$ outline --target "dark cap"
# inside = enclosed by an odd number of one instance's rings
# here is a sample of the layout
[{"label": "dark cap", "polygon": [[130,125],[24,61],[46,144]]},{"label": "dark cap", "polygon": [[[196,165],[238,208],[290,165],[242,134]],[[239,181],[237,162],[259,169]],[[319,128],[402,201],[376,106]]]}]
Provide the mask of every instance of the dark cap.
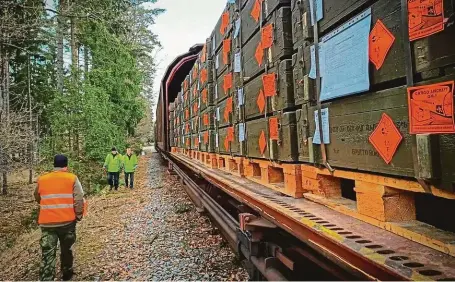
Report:
[{"label": "dark cap", "polygon": [[111,151],[117,151],[116,147],[112,147]]},{"label": "dark cap", "polygon": [[54,167],[57,168],[64,168],[68,166],[68,158],[66,156],[59,154],[54,157]]}]

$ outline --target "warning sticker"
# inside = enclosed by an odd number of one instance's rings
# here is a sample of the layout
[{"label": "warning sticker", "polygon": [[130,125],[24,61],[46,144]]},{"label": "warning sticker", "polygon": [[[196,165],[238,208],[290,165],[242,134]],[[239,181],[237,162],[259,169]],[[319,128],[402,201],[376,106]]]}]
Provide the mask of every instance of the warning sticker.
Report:
[{"label": "warning sticker", "polygon": [[455,122],[453,110],[454,108],[454,81],[445,82],[429,85],[408,88],[408,100],[410,127],[410,133],[413,134],[440,133],[455,133]]},{"label": "warning sticker", "polygon": [[264,49],[272,47],[273,43],[273,25],[271,24],[269,24],[262,29],[261,34],[261,38],[262,48]]},{"label": "warning sticker", "polygon": [[231,97],[229,97],[226,102],[226,108],[225,106],[224,116],[225,122],[228,122],[229,120],[229,114],[232,113],[233,109],[233,104],[232,106],[233,98]]},{"label": "warning sticker", "polygon": [[208,100],[208,91],[206,87],[205,89],[203,89],[201,93],[202,97],[202,102],[203,100],[204,104],[207,104]]},{"label": "warning sticker", "polygon": [[261,89],[258,95],[257,101],[257,105],[259,110],[262,115],[263,111],[264,113],[265,103],[266,102],[263,90]]},{"label": "warning sticker", "polygon": [[198,111],[198,103],[196,102],[194,102],[193,107],[193,114],[197,113]]},{"label": "warning sticker", "polygon": [[227,130],[227,137],[228,141],[234,141],[234,127],[228,127]]},{"label": "warning sticker", "polygon": [[261,10],[261,4],[263,0],[255,0],[255,2],[252,10],[250,14],[252,17],[256,22],[259,22]]},{"label": "warning sticker", "polygon": [[229,24],[229,12],[224,12],[222,15],[220,30],[220,32],[223,36],[225,34]]},{"label": "warning sticker", "polygon": [[269,136],[271,140],[279,140],[279,131],[278,118],[276,117],[271,117],[269,120]]},{"label": "warning sticker", "polygon": [[369,140],[387,164],[390,164],[394,155],[395,155],[397,149],[403,138],[401,134],[395,125],[392,119],[387,114],[383,113],[382,117],[378,125],[372,134],[370,135]]},{"label": "warning sticker", "polygon": [[232,73],[231,73],[224,75],[224,79],[223,88],[225,92],[225,94],[228,94],[228,90],[232,88]]},{"label": "warning sticker", "polygon": [[206,81],[207,82],[208,77],[208,73],[207,68],[206,70],[205,68],[201,70],[200,75],[200,81],[203,85]]},{"label": "warning sticker", "polygon": [[259,146],[260,152],[263,156],[265,151],[265,150],[267,146],[267,141],[265,136],[265,132],[263,131],[262,131],[259,138]]},{"label": "warning sticker", "polygon": [[227,40],[223,40],[223,62],[226,66],[228,63],[228,59],[229,53],[231,50],[231,39],[225,39]]},{"label": "warning sticker", "polygon": [[262,44],[260,41],[256,49],[255,56],[257,62],[259,66],[261,66],[263,61],[264,54],[264,50],[262,46]]},{"label": "warning sticker", "polygon": [[203,137],[205,145],[206,144],[208,144],[209,138],[209,132],[207,131],[205,132],[204,133],[204,137]]},{"label": "warning sticker", "polygon": [[187,121],[189,118],[189,110],[187,109],[185,111],[185,115]]},{"label": "warning sticker", "polygon": [[395,41],[395,37],[387,28],[382,22],[381,20],[378,20],[370,34],[369,41],[369,56],[370,60],[375,66],[378,71],[381,68],[390,49]]},{"label": "warning sticker", "polygon": [[209,116],[208,114],[204,114],[203,116],[203,120],[204,126],[208,126],[209,124]]},{"label": "warning sticker", "polygon": [[411,41],[412,41],[429,36],[444,30],[444,21],[443,4],[443,0],[408,0],[408,10],[409,32],[409,36]]},{"label": "warning sticker", "polygon": [[275,95],[277,94],[276,89],[276,77],[275,73],[271,73],[273,74],[268,74],[263,76],[262,79],[263,81],[264,93],[266,97],[270,97]]}]

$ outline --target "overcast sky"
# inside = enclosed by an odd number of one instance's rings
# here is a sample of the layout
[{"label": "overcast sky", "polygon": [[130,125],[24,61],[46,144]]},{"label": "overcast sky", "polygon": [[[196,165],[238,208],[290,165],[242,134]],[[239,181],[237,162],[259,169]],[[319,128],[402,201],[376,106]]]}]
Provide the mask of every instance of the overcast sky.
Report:
[{"label": "overcast sky", "polygon": [[158,72],[155,83],[155,91],[159,92],[159,84],[162,78],[163,73],[171,62],[179,55],[188,51],[190,47],[198,43],[205,43],[207,37],[209,37],[223,11],[226,4],[227,0],[159,0],[154,6],[166,9],[165,13],[159,16],[156,20],[156,25],[152,26],[152,30],[158,35],[163,47],[157,58],[160,63]]}]

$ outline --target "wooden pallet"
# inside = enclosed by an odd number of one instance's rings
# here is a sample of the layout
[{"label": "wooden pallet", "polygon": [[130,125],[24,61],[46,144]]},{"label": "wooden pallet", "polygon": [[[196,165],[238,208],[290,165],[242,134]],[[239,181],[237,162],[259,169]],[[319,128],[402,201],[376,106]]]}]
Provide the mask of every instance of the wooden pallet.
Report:
[{"label": "wooden pallet", "polygon": [[221,170],[240,177],[244,177],[243,157],[236,157],[228,155],[216,154],[217,168]]},{"label": "wooden pallet", "polygon": [[302,198],[304,191],[302,187],[301,169],[299,164],[279,164],[268,160],[250,159],[244,158],[243,164],[245,171],[245,177],[255,182],[263,185],[283,194],[296,198]]},{"label": "wooden pallet", "polygon": [[215,169],[218,168],[217,162],[217,158],[216,154],[212,153],[204,152],[198,152],[198,158],[197,160],[205,166],[209,168]]}]

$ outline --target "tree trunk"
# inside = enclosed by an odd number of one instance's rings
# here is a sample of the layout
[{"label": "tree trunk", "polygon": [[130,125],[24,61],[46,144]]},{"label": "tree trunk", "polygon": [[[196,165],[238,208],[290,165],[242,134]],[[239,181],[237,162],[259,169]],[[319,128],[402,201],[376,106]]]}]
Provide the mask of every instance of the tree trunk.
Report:
[{"label": "tree trunk", "polygon": [[64,61],[63,56],[64,50],[63,42],[65,26],[65,16],[64,18],[65,2],[67,0],[60,0],[59,3],[57,21],[56,38],[57,36],[57,88],[60,94],[63,94],[63,90],[64,86],[63,83]]},{"label": "tree trunk", "polygon": [[7,195],[8,193],[8,188],[7,173],[5,172],[1,175],[3,176],[2,179],[3,177],[2,186],[2,193],[3,195]]}]

